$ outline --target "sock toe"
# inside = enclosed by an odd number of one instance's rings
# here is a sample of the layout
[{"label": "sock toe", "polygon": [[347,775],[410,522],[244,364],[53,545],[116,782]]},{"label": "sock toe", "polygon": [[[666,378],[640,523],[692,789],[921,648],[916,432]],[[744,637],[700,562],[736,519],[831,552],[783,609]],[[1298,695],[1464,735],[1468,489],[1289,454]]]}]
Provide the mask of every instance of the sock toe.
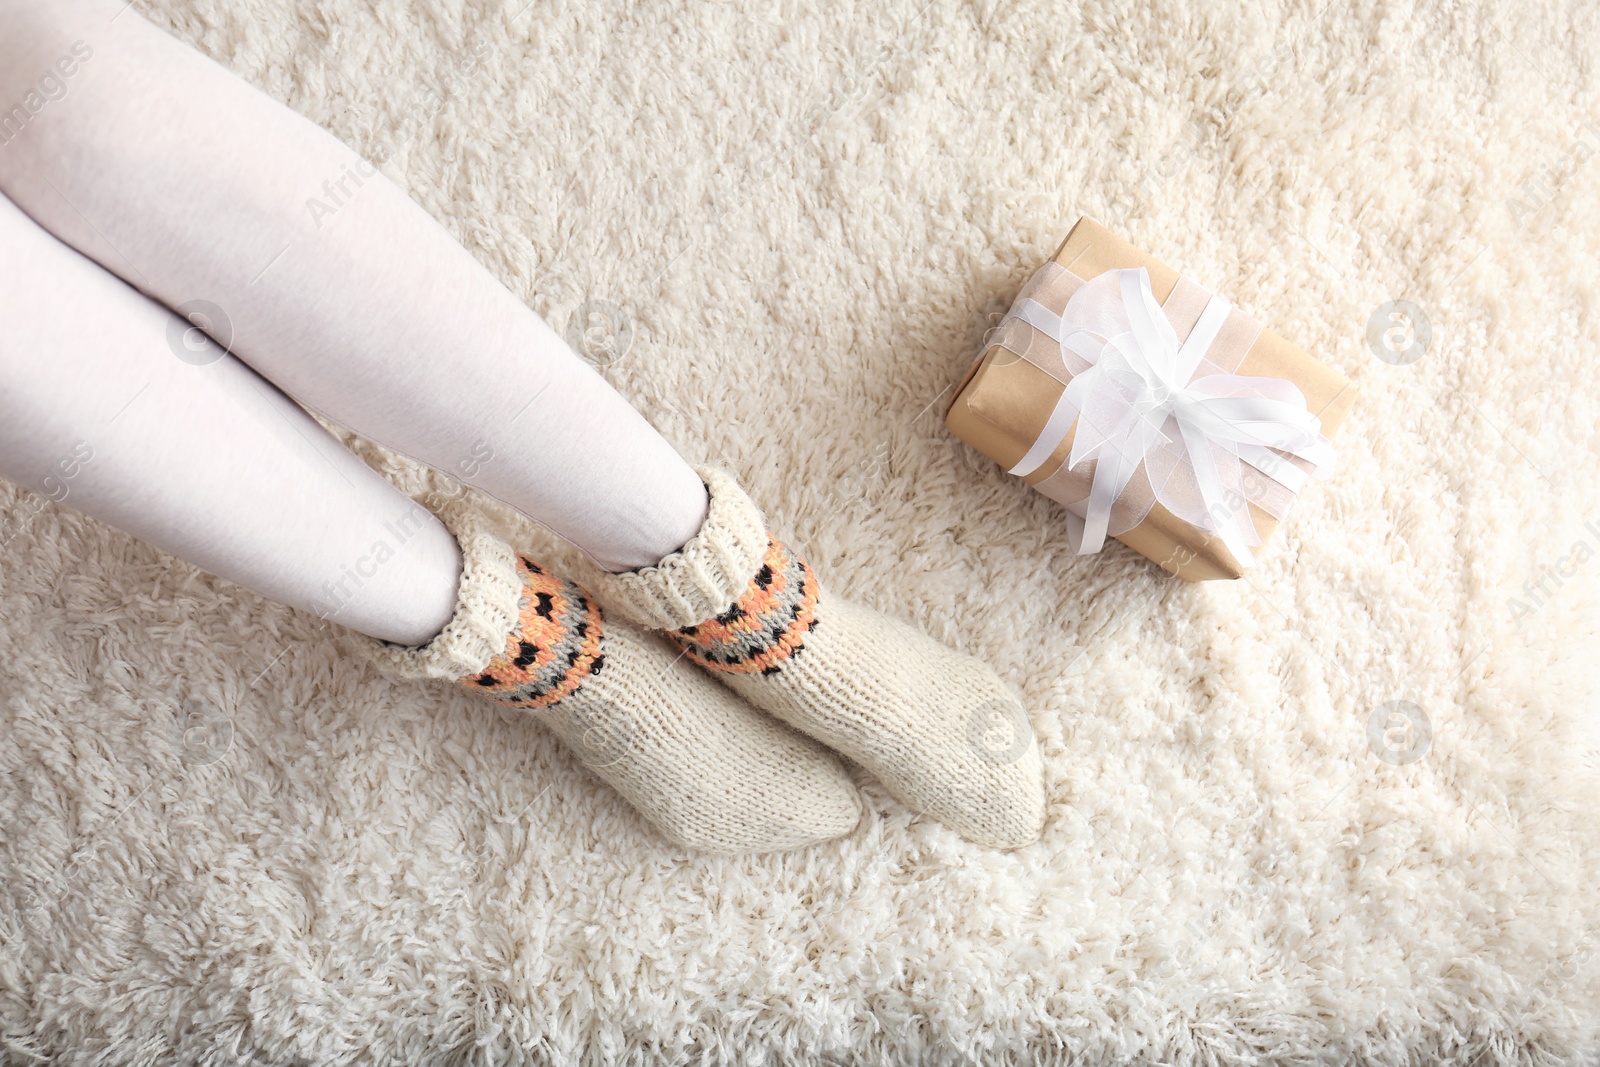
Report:
[{"label": "sock toe", "polygon": [[1045,800],[1040,756],[1027,715],[991,667],[946,648],[910,626],[823,592],[805,559],[767,532],[759,509],[726,472],[702,468],[710,500],[704,527],[684,548],[651,568],[593,578],[602,601],[641,625],[665,630],[694,664],[707,670],[754,705],[868,768],[904,804],[938,819],[972,840],[997,848],[1017,848],[1039,838],[1044,820]]},{"label": "sock toe", "polygon": [[607,662],[602,674],[571,696],[538,713],[541,720],[569,745],[581,762],[643,814],[665,837],[683,846],[723,854],[764,853],[802,848],[850,833],[859,823],[864,807],[839,761],[813,740],[759,712],[680,658],[666,642],[617,621],[606,628]]},{"label": "sock toe", "polygon": [[1040,751],[1025,711],[993,670],[977,659],[950,650],[910,626],[849,601],[826,597],[818,607],[819,625],[807,634],[804,646],[785,661],[779,673],[722,674],[724,681],[749,701],[864,766],[906,805],[939,820],[973,841],[1000,849],[1018,848],[1039,839],[1044,821],[1045,797]]}]

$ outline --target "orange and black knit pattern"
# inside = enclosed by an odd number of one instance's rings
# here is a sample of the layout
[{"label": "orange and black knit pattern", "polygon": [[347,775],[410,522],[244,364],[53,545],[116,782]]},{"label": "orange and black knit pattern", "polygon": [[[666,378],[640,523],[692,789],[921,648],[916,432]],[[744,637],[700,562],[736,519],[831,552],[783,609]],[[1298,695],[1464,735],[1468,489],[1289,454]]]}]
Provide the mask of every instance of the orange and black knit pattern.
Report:
[{"label": "orange and black knit pattern", "polygon": [[518,556],[516,566],[523,585],[518,622],[508,637],[505,651],[495,657],[483,672],[463,678],[459,682],[499,703],[524,709],[547,706],[570,695],[601,670],[604,658],[601,648],[603,619],[599,607],[580,585],[548,573],[524,557]]},{"label": "orange and black knit pattern", "polygon": [[744,593],[727,610],[711,619],[670,633],[691,660],[709,669],[732,673],[777,673],[783,662],[803,649],[805,635],[817,625],[816,615],[818,592],[816,577],[802,558],[769,534],[762,565]]}]

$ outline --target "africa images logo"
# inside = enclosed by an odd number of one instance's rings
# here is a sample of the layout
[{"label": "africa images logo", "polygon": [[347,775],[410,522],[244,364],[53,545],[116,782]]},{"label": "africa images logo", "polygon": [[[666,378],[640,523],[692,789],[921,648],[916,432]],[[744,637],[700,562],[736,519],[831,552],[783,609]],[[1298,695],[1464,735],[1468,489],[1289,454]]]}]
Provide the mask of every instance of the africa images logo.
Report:
[{"label": "africa images logo", "polygon": [[68,54],[62,56],[38,79],[37,83],[24,94],[23,98],[0,115],[0,145],[9,144],[41,112],[50,104],[65,98],[69,90],[68,82],[94,54],[92,47],[82,40],[73,44]]}]

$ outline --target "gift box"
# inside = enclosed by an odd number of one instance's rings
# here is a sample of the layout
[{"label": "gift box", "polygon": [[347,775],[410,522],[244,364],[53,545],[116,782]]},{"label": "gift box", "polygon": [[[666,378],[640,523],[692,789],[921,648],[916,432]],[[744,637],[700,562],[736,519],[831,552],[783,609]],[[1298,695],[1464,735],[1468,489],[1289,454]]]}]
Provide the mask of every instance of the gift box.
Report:
[{"label": "gift box", "polygon": [[1075,224],[1055,255],[1032,276],[961,382],[945,414],[950,431],[1067,509],[1066,536],[1079,553],[1097,552],[1110,535],[1179,577],[1191,581],[1240,577],[1310,481],[1330,477],[1335,464],[1331,438],[1353,404],[1356,389],[1341,373],[1315,359],[1187,276],[1183,276],[1088,217]]}]

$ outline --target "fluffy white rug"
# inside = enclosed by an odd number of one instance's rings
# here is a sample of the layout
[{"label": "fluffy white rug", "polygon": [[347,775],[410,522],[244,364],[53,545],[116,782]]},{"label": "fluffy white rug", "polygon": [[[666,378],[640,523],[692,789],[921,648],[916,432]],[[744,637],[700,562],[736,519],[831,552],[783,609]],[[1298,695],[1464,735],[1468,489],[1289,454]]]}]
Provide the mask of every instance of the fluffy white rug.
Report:
[{"label": "fluffy white rug", "polygon": [[[817,6],[772,0],[491,4],[158,0],[150,16],[375,158],[519,294],[563,329],[581,305],[620,315],[606,372],[689,456],[733,465],[829,583],[990,661],[1025,690],[1048,765],[1051,816],[1044,841],[1012,855],[983,851],[904,810],[866,781],[872,815],[852,838],[796,856],[714,860],[668,848],[536,726],[447,691],[388,684],[349,658],[315,624],[19,489],[2,486],[0,1017],[7,1062],[514,1063],[1162,1062],[1593,1063],[1600,1054],[1594,659],[1600,606],[1600,311],[1596,305],[1600,121],[1594,5],[1180,4],[941,0]],[[1247,582],[1175,584],[1126,549],[1073,558],[1056,508],[943,432],[943,395],[1030,270],[1081,212],[1098,216],[1348,371],[1362,385],[1335,482],[1312,490]],[[1415,362],[1375,359],[1368,318],[1391,298],[1418,304],[1432,333]],[[418,472],[371,448],[368,456],[409,485]]]}]

